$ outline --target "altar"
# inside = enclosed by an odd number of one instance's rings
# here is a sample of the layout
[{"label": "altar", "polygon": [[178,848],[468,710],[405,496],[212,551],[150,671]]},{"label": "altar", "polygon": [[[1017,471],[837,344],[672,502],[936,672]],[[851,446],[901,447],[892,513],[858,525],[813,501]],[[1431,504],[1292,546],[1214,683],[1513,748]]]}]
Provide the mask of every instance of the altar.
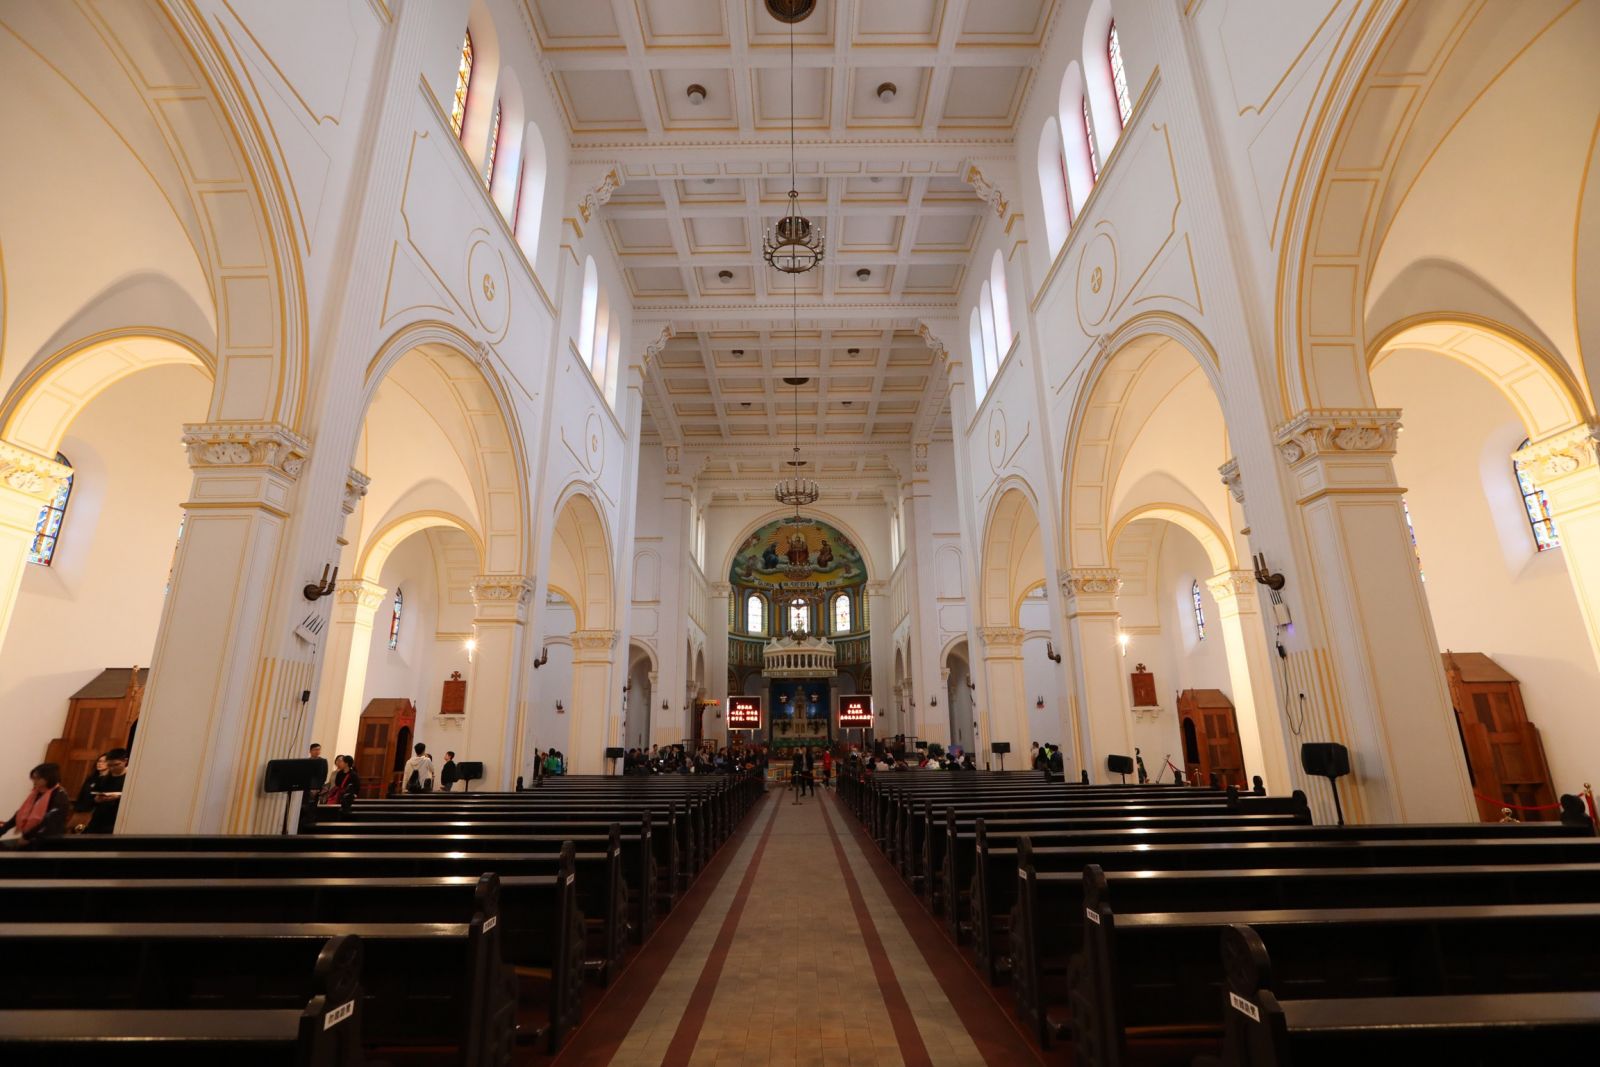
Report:
[{"label": "altar", "polygon": [[773,639],[764,648],[763,673],[768,682],[770,715],[769,740],[774,749],[805,747],[826,747],[832,740],[831,689],[835,669],[835,649],[826,638],[799,634]]}]

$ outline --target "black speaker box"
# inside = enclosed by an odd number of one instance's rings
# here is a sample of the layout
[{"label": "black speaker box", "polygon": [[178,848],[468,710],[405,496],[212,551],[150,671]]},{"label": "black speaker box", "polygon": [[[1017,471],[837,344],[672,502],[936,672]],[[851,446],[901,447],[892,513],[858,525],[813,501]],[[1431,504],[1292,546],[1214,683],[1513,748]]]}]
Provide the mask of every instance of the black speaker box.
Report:
[{"label": "black speaker box", "polygon": [[307,758],[271,760],[267,762],[263,790],[268,793],[284,793],[320,789],[327,779],[327,760],[320,758]]},{"label": "black speaker box", "polygon": [[482,761],[460,761],[456,763],[457,779],[463,781],[481,780],[484,776],[484,765]]},{"label": "black speaker box", "polygon": [[1134,773],[1134,762],[1131,757],[1124,755],[1107,755],[1107,770],[1113,774],[1124,775]]},{"label": "black speaker box", "polygon": [[1334,778],[1350,774],[1349,750],[1343,745],[1338,743],[1302,743],[1301,752],[1302,769],[1308,774],[1316,776]]},{"label": "black speaker box", "polygon": [[607,747],[605,750],[605,759],[621,759],[626,757],[626,749],[622,747]]},{"label": "black speaker box", "polygon": [[991,742],[991,754],[1009,754],[1011,750],[1010,742]]}]

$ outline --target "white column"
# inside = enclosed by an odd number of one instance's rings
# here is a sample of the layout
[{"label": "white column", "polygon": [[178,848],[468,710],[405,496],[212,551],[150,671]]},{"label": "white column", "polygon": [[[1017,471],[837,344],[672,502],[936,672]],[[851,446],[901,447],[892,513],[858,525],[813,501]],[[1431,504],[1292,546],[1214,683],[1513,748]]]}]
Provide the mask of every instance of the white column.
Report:
[{"label": "white column", "polygon": [[[129,778],[119,814],[118,830],[136,833],[247,833],[276,831],[283,801],[260,792],[267,759],[301,755],[307,709],[299,696],[312,687],[314,665],[306,642],[267,628],[273,613],[273,587],[296,487],[310,450],[306,442],[285,427],[258,423],[186,425],[184,440],[195,476],[168,595],[165,600]],[[293,613],[321,614],[296,592],[280,605],[279,626]]]},{"label": "white column", "polygon": [[1313,659],[1296,676],[1293,714],[1300,717],[1298,695],[1304,691],[1307,722],[1300,740],[1343,742],[1350,750],[1353,775],[1340,786],[1347,818],[1360,822],[1425,822],[1470,821],[1476,810],[1432,621],[1422,587],[1392,465],[1400,414],[1397,409],[1305,411],[1276,431],[1279,453],[1287,461],[1316,580],[1322,627],[1305,652]]},{"label": "white column", "polygon": [[465,736],[457,749],[459,759],[484,762],[484,779],[480,788],[503,791],[513,789],[517,772],[518,741],[523,732],[517,708],[524,670],[527,611],[535,584],[522,573],[481,574],[472,579],[471,592],[475,609],[473,629],[476,645],[468,675]]},{"label": "white column", "polygon": [[949,716],[942,696],[937,707],[930,704],[931,698],[944,692],[941,635],[935,565],[937,547],[933,538],[933,492],[928,473],[928,442],[913,443],[913,476],[902,497],[907,520],[907,539],[912,548],[906,563],[910,567],[909,586],[911,597],[911,648],[908,678],[912,679],[916,704],[911,729],[919,737],[944,746],[950,743]]},{"label": "white column", "polygon": [[616,630],[575,630],[571,636],[573,653],[572,705],[569,711],[569,740],[566,753],[569,770],[574,773],[596,774],[605,772],[604,748],[619,745],[619,718],[612,710],[611,694],[621,687],[612,685]]},{"label": "white column", "polygon": [[1122,584],[1118,571],[1111,568],[1072,568],[1061,577],[1074,658],[1079,722],[1075,724],[1083,765],[1093,782],[1116,781],[1105,768],[1107,755],[1134,755],[1131,737],[1127,669],[1120,642],[1121,620],[1117,599]]},{"label": "white column", "polygon": [[[724,581],[710,584],[710,616],[706,622],[706,687],[709,698],[719,701],[725,715],[729,693],[728,672],[728,635],[729,603],[732,593],[732,586]],[[686,732],[678,736],[689,736],[690,725],[686,717],[684,724]],[[725,724],[727,719],[718,720],[712,715],[711,724]],[[697,714],[691,705],[689,715]]]},{"label": "white column", "polygon": [[387,590],[374,582],[359,578],[337,581],[329,627],[324,643],[324,659],[314,718],[313,738],[334,754],[354,755],[376,613],[386,599]]},{"label": "white column", "polygon": [[1247,775],[1261,775],[1269,793],[1284,793],[1291,788],[1286,748],[1273,694],[1272,665],[1259,612],[1257,585],[1253,570],[1228,570],[1211,577],[1206,584],[1218,607],[1218,623],[1226,652],[1232,696]]},{"label": "white column", "polygon": [[865,584],[868,611],[869,643],[871,662],[871,680],[875,710],[885,713],[880,717],[876,716],[875,736],[881,737],[899,732],[896,722],[892,691],[893,686],[894,624],[887,580],[871,580]]},{"label": "white column", "polygon": [[1011,750],[1004,763],[1008,769],[1023,769],[1026,765],[1029,743],[1022,647],[1025,631],[1019,627],[981,627],[983,683],[977,694],[976,715],[978,726],[976,742],[982,751],[976,755],[980,765],[999,769],[999,758],[989,756],[993,742],[1008,742]]},{"label": "white column", "polygon": [[48,457],[0,440],[0,644],[8,631],[30,550],[34,540],[36,523],[44,506],[52,499],[62,483],[70,476],[72,470]]}]

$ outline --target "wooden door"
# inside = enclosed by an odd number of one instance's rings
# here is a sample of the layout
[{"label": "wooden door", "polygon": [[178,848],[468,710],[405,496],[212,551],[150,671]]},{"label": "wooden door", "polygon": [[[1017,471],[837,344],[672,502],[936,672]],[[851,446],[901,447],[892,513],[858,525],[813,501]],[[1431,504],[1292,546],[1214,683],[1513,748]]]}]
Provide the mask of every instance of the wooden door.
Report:
[{"label": "wooden door", "polygon": [[1518,680],[1484,654],[1447,652],[1443,658],[1452,698],[1472,780],[1480,819],[1487,822],[1499,822],[1503,806],[1526,809],[1513,814],[1524,821],[1555,818],[1556,812],[1536,810],[1555,804],[1555,795],[1537,728],[1528,720]]},{"label": "wooden door", "polygon": [[1213,773],[1221,785],[1248,786],[1234,707],[1226,695],[1216,689],[1191,689],[1180,692],[1178,706],[1184,738],[1186,774],[1194,784],[1207,785]]},{"label": "wooden door", "polygon": [[355,758],[357,772],[362,782],[361,797],[377,797],[390,795],[400,788],[400,773],[409,756],[416,715],[415,705],[403,698],[376,698],[368,703],[360,718]]}]

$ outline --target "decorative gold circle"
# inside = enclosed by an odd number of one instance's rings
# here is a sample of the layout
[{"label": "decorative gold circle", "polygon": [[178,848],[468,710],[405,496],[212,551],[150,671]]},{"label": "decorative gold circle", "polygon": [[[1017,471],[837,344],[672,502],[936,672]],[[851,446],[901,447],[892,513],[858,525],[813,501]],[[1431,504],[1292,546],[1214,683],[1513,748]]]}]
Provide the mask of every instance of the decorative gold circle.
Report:
[{"label": "decorative gold circle", "polygon": [[994,444],[997,448],[1001,446],[1002,442],[1002,432],[997,428],[994,433]]},{"label": "decorative gold circle", "polygon": [[1093,270],[1091,276],[1091,292],[1098,294],[1100,292],[1103,282],[1103,271],[1100,266],[1096,266]]},{"label": "decorative gold circle", "polygon": [[487,300],[492,301],[495,296],[496,289],[493,277],[486,272],[482,277],[482,289]]},{"label": "decorative gold circle", "polygon": [[599,438],[597,434],[591,434],[590,446],[592,450],[598,450],[599,444]]}]

